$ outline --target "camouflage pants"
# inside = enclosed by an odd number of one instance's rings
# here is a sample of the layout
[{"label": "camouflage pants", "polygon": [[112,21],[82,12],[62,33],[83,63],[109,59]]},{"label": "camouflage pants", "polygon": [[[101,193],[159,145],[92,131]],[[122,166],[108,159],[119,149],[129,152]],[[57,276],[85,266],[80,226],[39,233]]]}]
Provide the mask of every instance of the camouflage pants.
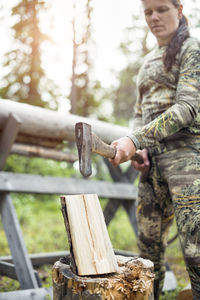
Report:
[{"label": "camouflage pants", "polygon": [[154,155],[151,159],[151,168],[147,177],[140,180],[139,187],[137,207],[137,218],[139,230],[138,246],[140,250],[140,255],[153,261],[155,268],[155,300],[159,299],[159,295],[162,289],[164,279],[165,269],[164,253],[167,245],[168,233],[175,215],[179,236],[180,242],[187,269],[191,282],[194,300],[200,299],[200,151],[193,146],[193,147],[175,149],[158,155]]}]

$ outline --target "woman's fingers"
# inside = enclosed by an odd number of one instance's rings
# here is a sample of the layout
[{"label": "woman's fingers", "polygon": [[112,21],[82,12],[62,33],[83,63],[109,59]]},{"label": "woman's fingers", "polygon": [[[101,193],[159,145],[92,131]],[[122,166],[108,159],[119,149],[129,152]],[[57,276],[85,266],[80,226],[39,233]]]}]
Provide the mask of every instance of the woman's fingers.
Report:
[{"label": "woman's fingers", "polygon": [[134,168],[142,173],[148,173],[150,166],[150,162],[148,157],[148,153],[147,149],[142,149],[144,150],[138,150],[137,153],[140,154],[143,159],[143,163],[141,164],[140,165],[137,161],[133,161],[132,164]]},{"label": "woman's fingers", "polygon": [[136,150],[135,146],[131,139],[127,137],[123,137],[123,138],[117,140],[113,142],[112,142],[111,146],[116,148],[116,154],[114,159],[109,159],[109,160],[112,164],[116,166],[124,162],[129,160],[135,154]]}]

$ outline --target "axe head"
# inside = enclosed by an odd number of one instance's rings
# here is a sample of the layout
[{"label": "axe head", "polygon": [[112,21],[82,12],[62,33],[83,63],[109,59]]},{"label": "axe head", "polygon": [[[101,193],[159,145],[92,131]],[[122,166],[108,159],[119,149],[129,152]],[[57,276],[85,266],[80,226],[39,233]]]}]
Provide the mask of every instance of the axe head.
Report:
[{"label": "axe head", "polygon": [[89,177],[92,173],[91,161],[92,145],[92,135],[91,126],[86,123],[80,122],[75,124],[75,136],[79,157],[79,167],[81,174],[85,177]]}]

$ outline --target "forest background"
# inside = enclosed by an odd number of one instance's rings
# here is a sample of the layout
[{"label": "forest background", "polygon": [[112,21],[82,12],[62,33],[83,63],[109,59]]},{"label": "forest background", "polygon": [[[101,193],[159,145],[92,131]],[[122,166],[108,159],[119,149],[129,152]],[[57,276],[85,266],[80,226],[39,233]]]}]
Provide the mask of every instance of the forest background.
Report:
[{"label": "forest background", "polygon": [[[149,32],[145,24],[140,1],[136,3],[132,0],[112,0],[54,1],[26,0],[0,1],[0,29],[2,40],[0,54],[0,101],[7,99],[56,110],[61,114],[66,116],[70,113],[131,127],[136,96],[136,78],[144,56],[155,46],[155,40]],[[13,194],[13,200],[22,229],[26,245],[29,253],[62,251],[68,249],[67,239],[60,209],[59,197],[31,195]],[[11,155],[8,159],[4,171],[79,178],[77,163],[56,162],[52,160],[44,160],[37,158],[28,158]],[[114,248],[137,252],[136,240],[126,214],[121,207],[108,228],[109,234]],[[178,289],[170,295],[164,295],[162,299],[174,299],[176,292],[188,283],[178,239],[168,247],[167,254],[168,260],[177,277]],[[200,33],[200,5],[197,0],[185,1],[184,12],[189,20],[192,34],[198,37]],[[106,167],[102,162],[101,158],[96,158],[92,179],[105,180],[111,180]],[[2,277],[0,281],[0,291],[6,291],[19,288],[18,282]],[[5,235],[0,223],[0,255],[10,255]],[[45,286],[51,285],[50,266],[45,266],[39,270]],[[107,199],[101,200],[102,209],[106,204]],[[174,235],[176,228],[175,223],[170,234]],[[72,144],[66,145],[74,151]],[[124,164],[124,170],[129,165]]]}]

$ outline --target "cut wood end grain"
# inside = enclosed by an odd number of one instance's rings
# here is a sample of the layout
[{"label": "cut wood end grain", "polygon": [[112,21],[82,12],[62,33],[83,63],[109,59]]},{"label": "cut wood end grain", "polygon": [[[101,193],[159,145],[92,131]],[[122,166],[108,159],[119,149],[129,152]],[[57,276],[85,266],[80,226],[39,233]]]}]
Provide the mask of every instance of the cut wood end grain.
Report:
[{"label": "cut wood end grain", "polygon": [[112,273],[119,271],[116,259],[108,233],[103,214],[97,194],[88,194],[86,195],[76,195],[62,196],[61,201],[62,211],[67,232],[73,260],[73,271],[79,275],[92,275]]}]

